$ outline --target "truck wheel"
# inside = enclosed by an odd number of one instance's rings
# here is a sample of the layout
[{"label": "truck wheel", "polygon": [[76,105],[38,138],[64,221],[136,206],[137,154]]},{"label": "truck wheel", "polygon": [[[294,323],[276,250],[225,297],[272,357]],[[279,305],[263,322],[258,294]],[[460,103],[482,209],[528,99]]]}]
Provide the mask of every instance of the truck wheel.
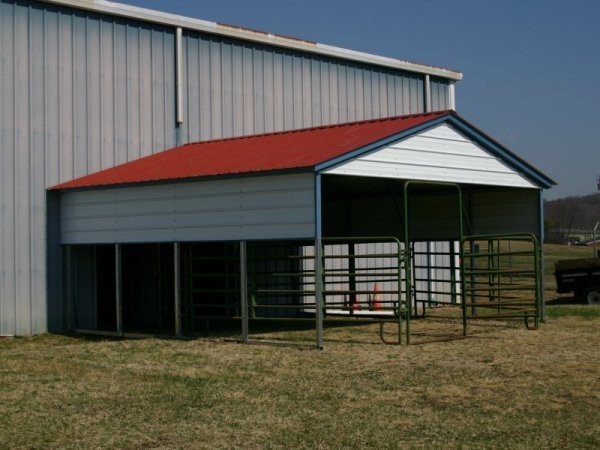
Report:
[{"label": "truck wheel", "polygon": [[600,287],[593,285],[595,286],[590,286],[586,287],[583,291],[582,299],[591,305],[600,305]]}]

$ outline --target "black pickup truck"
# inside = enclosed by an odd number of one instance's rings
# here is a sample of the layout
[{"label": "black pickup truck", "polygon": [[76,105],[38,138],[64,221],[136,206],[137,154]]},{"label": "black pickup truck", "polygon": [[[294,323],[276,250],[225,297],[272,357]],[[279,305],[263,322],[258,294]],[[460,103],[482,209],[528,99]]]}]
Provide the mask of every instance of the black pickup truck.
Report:
[{"label": "black pickup truck", "polygon": [[558,293],[567,293],[574,292],[576,297],[582,301],[591,304],[600,304],[600,257],[598,258],[562,260],[556,262],[555,269],[555,274]]}]

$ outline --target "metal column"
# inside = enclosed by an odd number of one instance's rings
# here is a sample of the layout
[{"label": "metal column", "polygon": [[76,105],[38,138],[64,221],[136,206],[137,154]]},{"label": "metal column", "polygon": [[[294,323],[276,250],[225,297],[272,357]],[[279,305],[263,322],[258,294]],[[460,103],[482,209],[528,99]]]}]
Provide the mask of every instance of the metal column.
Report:
[{"label": "metal column", "polygon": [[71,331],[73,328],[74,310],[73,287],[73,278],[72,249],[72,245],[67,245],[65,249],[65,286],[66,308],[66,325],[67,331]]},{"label": "metal column", "polygon": [[248,306],[247,261],[246,241],[240,241],[240,297],[241,311],[242,333],[242,342],[247,344],[249,337],[249,327]]},{"label": "metal column", "polygon": [[175,44],[176,42],[175,55],[176,60],[175,63],[176,87],[176,119],[177,127],[183,123],[183,84],[182,79],[183,75],[182,62],[182,28],[177,26],[175,34]]},{"label": "metal column", "polygon": [[174,269],[174,321],[175,335],[178,337],[182,337],[182,328],[181,305],[181,282],[180,259],[180,243],[175,242],[173,247]]},{"label": "metal column", "polygon": [[318,237],[315,241],[315,271],[314,275],[315,279],[315,305],[316,327],[316,345],[318,349],[323,349],[323,271],[323,253],[322,240]]},{"label": "metal column", "polygon": [[544,248],[543,246],[545,238],[544,233],[545,233],[544,226],[544,209],[543,190],[538,190],[539,202],[538,201],[539,208],[538,222],[539,228],[539,245],[541,252],[539,260],[539,284],[540,282],[539,292],[540,296],[539,301],[539,319],[543,324],[546,320],[546,312],[545,289],[545,281],[544,272],[545,270],[543,254],[544,256]]},{"label": "metal column", "polygon": [[115,287],[116,309],[116,330],[119,335],[123,337],[123,327],[122,304],[122,288],[121,265],[121,244],[115,244]]},{"label": "metal column", "polygon": [[316,340],[316,346],[319,350],[323,348],[323,333],[324,303],[323,263],[322,218],[322,202],[321,193],[322,183],[321,174],[315,176],[315,241],[315,249],[314,254],[315,258],[314,267],[315,297]]},{"label": "metal column", "polygon": [[424,77],[424,107],[425,111],[423,112],[431,112],[432,108],[431,95],[431,85],[430,76],[431,75],[427,74]]},{"label": "metal column", "polygon": [[455,87],[455,83],[454,81],[450,81],[448,85],[448,98],[449,100],[448,109],[452,110],[456,110],[456,104]]},{"label": "metal column", "polygon": [[[404,183],[403,192],[404,222],[404,261],[406,293],[405,295],[406,301],[407,318],[406,325],[406,341],[407,345],[410,344],[410,321],[412,313],[412,268],[413,250],[410,243],[409,224],[409,204],[408,189],[409,183],[408,181]],[[400,306],[399,308],[399,315],[402,312]],[[399,307],[402,300],[399,298]]]}]

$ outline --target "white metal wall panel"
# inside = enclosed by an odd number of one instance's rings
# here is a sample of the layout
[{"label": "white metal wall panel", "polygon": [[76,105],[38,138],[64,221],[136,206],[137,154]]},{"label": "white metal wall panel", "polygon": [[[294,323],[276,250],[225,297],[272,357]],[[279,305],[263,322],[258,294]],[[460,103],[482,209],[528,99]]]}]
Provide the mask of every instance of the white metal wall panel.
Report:
[{"label": "white metal wall panel", "polygon": [[296,238],[313,237],[315,228],[314,193],[314,174],[291,174],[269,176],[227,179],[71,192],[62,193],[61,218],[61,244],[82,244],[156,242]]},{"label": "white metal wall panel", "polygon": [[[48,319],[47,288],[46,187],[176,145],[174,118],[174,29],[75,10],[44,3],[0,0],[0,209],[0,334],[24,335],[46,331]],[[54,260],[52,264],[59,265],[61,260]]]},{"label": "white metal wall panel", "polygon": [[488,185],[537,188],[518,172],[474,142],[463,136],[446,123],[421,133],[332,168],[323,172],[334,174],[417,180],[454,182],[458,183]]},{"label": "white metal wall panel", "polygon": [[541,219],[539,215],[539,190],[525,189],[504,189],[502,190],[478,190],[473,192],[471,202],[471,216],[472,234],[515,233],[529,232],[539,237]]},{"label": "white metal wall panel", "polygon": [[[424,301],[444,302],[448,303],[454,300],[460,303],[460,297],[452,299],[452,281],[454,278],[454,286],[455,292],[460,292],[460,261],[459,250],[460,246],[459,241],[433,241],[431,242],[414,242],[414,250],[419,254],[415,254],[413,264],[413,282],[415,287],[417,300]],[[423,291],[436,291],[429,294]],[[451,249],[454,255],[451,254]]]}]

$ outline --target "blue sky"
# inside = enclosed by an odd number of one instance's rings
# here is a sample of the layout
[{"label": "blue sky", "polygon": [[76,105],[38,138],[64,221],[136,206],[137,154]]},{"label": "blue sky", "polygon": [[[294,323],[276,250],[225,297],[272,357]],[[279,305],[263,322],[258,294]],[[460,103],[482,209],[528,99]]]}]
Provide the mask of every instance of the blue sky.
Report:
[{"label": "blue sky", "polygon": [[177,0],[120,0],[125,3],[208,20],[238,25],[401,59],[460,70],[465,78],[457,84],[457,112],[556,180],[560,185],[545,193],[548,199],[596,192],[596,179],[600,174],[600,0],[505,0],[501,1],[471,0],[366,1],[344,0],[261,1],[241,0],[201,1]]}]

